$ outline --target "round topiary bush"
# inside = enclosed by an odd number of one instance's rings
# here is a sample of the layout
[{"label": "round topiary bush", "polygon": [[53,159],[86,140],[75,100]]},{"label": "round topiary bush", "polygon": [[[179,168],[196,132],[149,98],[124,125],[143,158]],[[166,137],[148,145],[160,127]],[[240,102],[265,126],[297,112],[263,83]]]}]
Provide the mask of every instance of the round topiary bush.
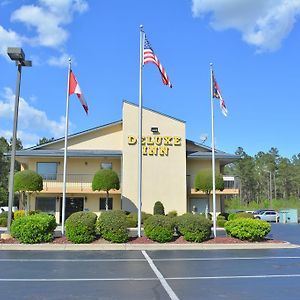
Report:
[{"label": "round topiary bush", "polygon": [[239,212],[241,213],[235,213],[229,214],[228,219],[229,220],[233,220],[241,218],[245,218],[254,219],[254,218],[253,214],[244,212]]},{"label": "round topiary bush", "polygon": [[159,201],[155,202],[153,210],[153,215],[165,215],[164,208],[163,204]]},{"label": "round topiary bush", "polygon": [[65,223],[66,234],[66,238],[70,241],[77,244],[82,243],[90,243],[95,240],[96,236],[96,226],[97,214],[90,212],[81,212],[72,213],[68,218]]},{"label": "round topiary bush", "polygon": [[166,216],[160,215],[153,215],[146,220],[144,224],[144,232],[147,237],[152,240],[163,243],[163,242],[167,242],[172,240],[174,232],[174,223],[172,219]]},{"label": "round topiary bush", "polygon": [[102,212],[98,219],[97,224],[97,229],[104,239],[115,243],[123,243],[128,241],[128,234],[127,227],[128,223],[127,221],[126,214],[122,211],[118,210],[114,210],[112,211],[108,211]]},{"label": "round topiary bush", "polygon": [[11,229],[11,233],[13,237],[17,239],[22,243],[30,244],[48,242],[52,240],[53,238],[54,231],[57,225],[54,216],[43,213],[35,214],[36,215],[25,216],[17,219],[12,222]]},{"label": "round topiary bush", "polygon": [[239,239],[241,240],[258,241],[264,239],[266,236],[271,230],[271,225],[265,221],[255,219],[243,218],[239,218],[237,219],[228,221],[225,225],[225,229],[228,236],[234,237]]},{"label": "round topiary bush", "polygon": [[210,238],[211,234],[211,232],[212,222],[201,215],[197,214],[196,214],[187,213],[177,218],[178,230],[181,235],[183,235],[184,239],[188,241],[197,242],[201,242],[206,240]]}]

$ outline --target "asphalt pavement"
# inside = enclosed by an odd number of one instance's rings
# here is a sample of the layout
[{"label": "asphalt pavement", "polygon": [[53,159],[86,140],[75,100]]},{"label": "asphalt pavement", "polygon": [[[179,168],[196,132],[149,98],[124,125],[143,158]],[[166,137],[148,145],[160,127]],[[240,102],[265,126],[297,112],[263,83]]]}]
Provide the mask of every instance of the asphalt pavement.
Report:
[{"label": "asphalt pavement", "polygon": [[141,299],[145,300],[150,299],[199,299],[262,300],[277,300],[281,299],[298,300],[300,293],[300,249],[294,249],[236,250],[183,251],[68,251],[0,251],[0,262],[1,268],[0,279],[1,299],[28,300],[43,299],[47,300],[58,299]]}]

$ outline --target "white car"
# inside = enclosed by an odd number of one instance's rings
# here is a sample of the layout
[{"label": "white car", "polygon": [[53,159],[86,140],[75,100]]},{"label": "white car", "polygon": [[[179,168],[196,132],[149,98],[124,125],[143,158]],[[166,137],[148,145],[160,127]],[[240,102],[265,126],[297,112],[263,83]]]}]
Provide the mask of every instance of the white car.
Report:
[{"label": "white car", "polygon": [[278,222],[279,218],[279,214],[276,211],[272,210],[263,210],[256,214],[254,214],[254,218],[264,220],[270,222]]}]

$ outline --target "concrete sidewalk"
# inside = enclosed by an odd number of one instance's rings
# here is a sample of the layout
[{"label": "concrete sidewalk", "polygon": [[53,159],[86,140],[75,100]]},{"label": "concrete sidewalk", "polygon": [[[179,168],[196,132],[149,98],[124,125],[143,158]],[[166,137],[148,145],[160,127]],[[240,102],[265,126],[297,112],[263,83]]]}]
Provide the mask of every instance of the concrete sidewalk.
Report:
[{"label": "concrete sidewalk", "polygon": [[203,243],[183,244],[136,244],[131,243],[117,244],[110,243],[100,244],[53,244],[49,243],[41,244],[0,244],[0,250],[16,250],[20,251],[33,250],[56,251],[60,251],[64,250],[69,251],[96,251],[119,250],[212,250],[243,249],[247,250],[252,249],[287,249],[300,248],[300,245],[298,245],[287,243],[269,243],[259,242],[257,243],[251,243],[229,244],[207,244]]}]

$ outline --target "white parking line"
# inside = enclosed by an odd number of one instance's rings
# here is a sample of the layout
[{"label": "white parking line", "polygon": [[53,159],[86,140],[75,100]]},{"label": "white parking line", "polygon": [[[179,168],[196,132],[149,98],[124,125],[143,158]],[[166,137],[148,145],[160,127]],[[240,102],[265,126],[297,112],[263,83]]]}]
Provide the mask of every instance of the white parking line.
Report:
[{"label": "white parking line", "polygon": [[147,251],[142,250],[142,252],[144,256],[148,262],[153,271],[156,275],[160,281],[162,285],[168,294],[170,296],[171,300],[179,300],[179,299],[175,293],[169,285],[166,280],[157,268],[150,257],[148,255],[146,252]]},{"label": "white parking line", "polygon": [[90,281],[158,281],[158,278],[2,278],[1,277],[0,282],[76,282],[85,281],[83,282]]},{"label": "white parking line", "polygon": [[0,259],[0,262],[137,262],[142,261],[146,262],[147,261],[143,258],[139,258],[141,259]]},{"label": "white parking line", "polygon": [[276,257],[276,256],[271,257],[264,256],[260,257],[224,257],[204,258],[154,258],[151,260],[156,261],[214,261],[233,260],[264,260],[283,259],[300,259],[300,256],[290,256],[288,257],[280,256]]},{"label": "white parking line", "polygon": [[300,274],[267,274],[265,275],[240,275],[234,276],[236,275],[228,276],[206,276],[186,277],[171,277],[165,279],[167,280],[201,280],[220,279],[246,279],[265,278],[289,278],[300,277]]}]

